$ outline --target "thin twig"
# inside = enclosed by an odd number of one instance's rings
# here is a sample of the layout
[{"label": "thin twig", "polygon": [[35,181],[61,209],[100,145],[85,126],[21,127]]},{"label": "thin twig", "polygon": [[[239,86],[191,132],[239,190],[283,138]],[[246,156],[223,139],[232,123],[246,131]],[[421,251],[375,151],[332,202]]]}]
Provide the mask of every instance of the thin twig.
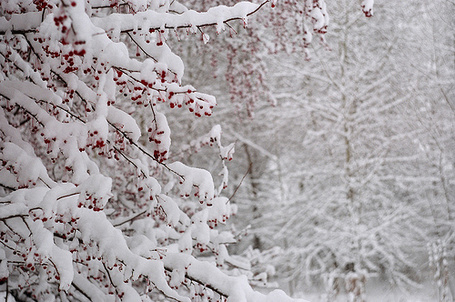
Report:
[{"label": "thin twig", "polygon": [[235,195],[242,184],[247,175],[251,172],[252,168],[252,163],[250,163],[248,169],[237,186],[233,193],[230,197],[226,203],[230,202],[231,200]]},{"label": "thin twig", "polygon": [[138,213],[135,215],[121,222],[115,224],[112,226],[116,227],[120,226],[126,223],[134,220],[140,216],[144,214],[149,210],[147,209],[143,211]]}]

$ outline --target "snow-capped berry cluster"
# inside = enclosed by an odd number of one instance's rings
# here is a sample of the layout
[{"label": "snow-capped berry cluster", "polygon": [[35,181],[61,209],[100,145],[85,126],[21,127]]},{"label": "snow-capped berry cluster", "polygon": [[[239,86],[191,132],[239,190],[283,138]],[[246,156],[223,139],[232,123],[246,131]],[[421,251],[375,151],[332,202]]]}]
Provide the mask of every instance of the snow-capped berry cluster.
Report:
[{"label": "snow-capped berry cluster", "polygon": [[374,0],[363,0],[361,4],[362,10],[366,17],[372,17],[374,12],[373,9],[374,4]]},{"label": "snow-capped berry cluster", "polygon": [[149,142],[154,143],[153,150],[153,154],[157,160],[161,162],[167,159],[169,154],[170,144],[171,146],[170,129],[166,117],[161,112],[155,112],[153,118],[152,125],[148,128],[149,138]]}]

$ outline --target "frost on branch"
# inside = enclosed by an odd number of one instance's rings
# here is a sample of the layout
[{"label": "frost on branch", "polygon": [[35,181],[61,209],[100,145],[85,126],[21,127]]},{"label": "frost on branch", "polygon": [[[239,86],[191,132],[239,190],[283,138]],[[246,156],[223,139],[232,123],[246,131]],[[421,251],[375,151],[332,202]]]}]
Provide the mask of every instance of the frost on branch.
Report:
[{"label": "frost on branch", "polygon": [[[248,267],[228,254],[225,246],[235,242],[233,233],[216,229],[235,212],[235,207],[222,194],[227,184],[227,168],[223,161],[232,159],[234,145],[221,146],[221,127],[216,125],[205,139],[218,148],[223,168],[223,181],[217,191],[210,172],[171,159],[179,147],[171,144],[173,121],[166,118],[167,110],[187,109],[197,118],[210,116],[216,104],[215,98],[183,83],[184,65],[167,44],[169,32],[197,32],[209,27],[221,30],[236,20],[246,26],[247,17],[259,9],[259,5],[243,2],[230,7],[216,6],[205,12],[193,11],[174,1],[36,0],[9,0],[0,2],[0,243],[0,282],[8,281],[8,289],[18,300],[127,301],[160,300],[162,296],[179,301],[190,301],[205,297],[220,301],[272,301],[263,295],[253,291],[245,277],[228,277],[228,267],[237,265]],[[202,255],[210,261],[197,260]],[[276,291],[273,295],[285,296]]]}]

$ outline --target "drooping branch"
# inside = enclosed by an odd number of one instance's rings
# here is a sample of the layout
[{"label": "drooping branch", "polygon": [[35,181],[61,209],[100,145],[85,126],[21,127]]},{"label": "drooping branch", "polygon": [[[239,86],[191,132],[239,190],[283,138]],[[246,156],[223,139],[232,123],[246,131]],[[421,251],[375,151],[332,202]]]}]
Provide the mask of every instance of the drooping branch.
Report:
[{"label": "drooping branch", "polygon": [[[222,26],[236,20],[242,20],[254,14],[271,0],[267,0],[258,5],[248,2],[242,2],[237,4],[232,7],[221,7],[213,8],[207,12],[199,13],[195,11],[189,10],[181,14],[177,14],[159,13],[151,10],[143,12],[139,12],[135,15],[117,14],[112,14],[106,17],[93,17],[92,20],[95,25],[108,31],[119,26],[120,32],[125,33],[140,30],[151,31],[158,31],[164,29],[172,29],[199,28],[213,26]],[[9,21],[4,17],[0,17],[0,35],[5,35],[7,31],[16,34],[24,34],[34,32],[39,28],[42,22],[42,12],[30,12],[23,14],[14,14]],[[146,28],[140,27],[134,28],[133,24],[142,24],[147,23],[149,24]]]}]

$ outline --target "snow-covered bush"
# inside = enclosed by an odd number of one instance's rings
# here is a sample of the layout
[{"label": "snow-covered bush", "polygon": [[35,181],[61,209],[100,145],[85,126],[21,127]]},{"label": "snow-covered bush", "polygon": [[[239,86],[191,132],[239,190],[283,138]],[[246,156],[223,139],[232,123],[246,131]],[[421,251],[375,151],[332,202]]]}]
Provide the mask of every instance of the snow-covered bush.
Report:
[{"label": "snow-covered bush", "polygon": [[214,6],[205,13],[189,10],[177,1],[163,0],[134,1],[80,0],[7,0],[0,3],[0,160],[0,277],[9,292],[19,299],[43,300],[142,301],[169,299],[180,301],[288,301],[282,291],[275,291],[266,296],[252,290],[246,277],[228,269],[240,262],[227,254],[226,245],[235,242],[235,234],[216,228],[235,213],[235,206],[221,194],[227,183],[227,169],[224,161],[232,159],[233,145],[221,145],[221,127],[217,126],[199,141],[199,145],[213,145],[220,153],[222,181],[217,185],[208,171],[172,160],[172,153],[179,149],[171,144],[172,121],[166,119],[166,107],[191,111],[197,118],[211,115],[216,102],[214,97],[197,91],[193,86],[183,84],[184,67],[181,59],[171,51],[166,41],[168,35],[196,34],[207,40],[204,28],[212,27],[221,32],[237,19],[247,25],[248,16],[258,11],[262,5],[244,2],[231,6]]}]

